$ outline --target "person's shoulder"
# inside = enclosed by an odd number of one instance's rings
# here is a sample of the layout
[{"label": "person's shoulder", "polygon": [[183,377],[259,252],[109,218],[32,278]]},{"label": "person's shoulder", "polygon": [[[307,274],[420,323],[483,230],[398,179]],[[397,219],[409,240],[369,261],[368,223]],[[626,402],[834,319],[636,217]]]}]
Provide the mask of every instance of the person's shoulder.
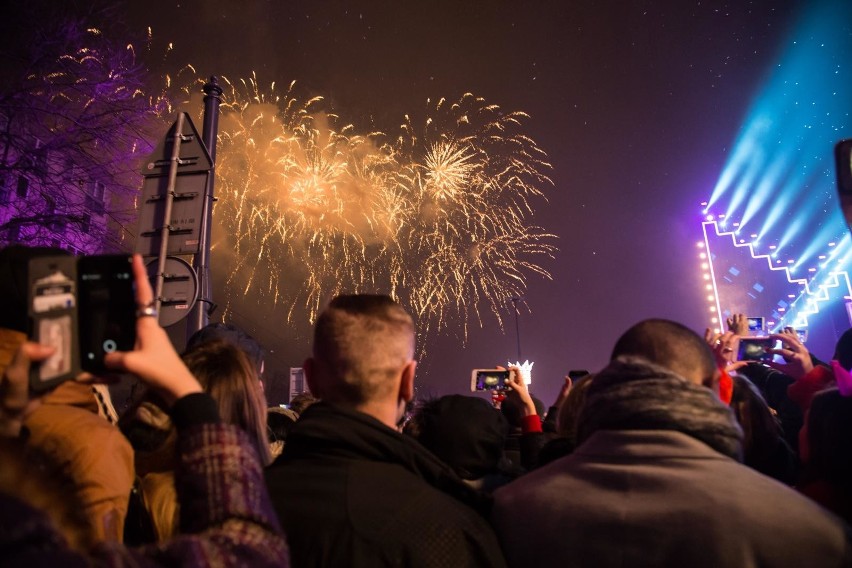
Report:
[{"label": "person's shoulder", "polygon": [[441,558],[452,558],[455,566],[502,566],[503,562],[499,544],[491,526],[481,514],[454,496],[447,493],[401,466],[369,462],[356,465],[351,469],[347,494],[347,505],[350,523],[356,533],[369,542],[383,543],[422,565],[448,565],[434,560]]},{"label": "person's shoulder", "polygon": [[540,467],[521,476],[497,489],[494,493],[495,502],[509,500],[519,497],[526,498],[550,492],[549,486],[553,481],[566,478],[567,473],[573,466],[576,456],[571,454],[557,458]]},{"label": "person's shoulder", "polygon": [[815,546],[819,543],[841,547],[850,545],[848,529],[841,520],[807,497],[790,487],[737,462],[718,464],[714,472],[724,479],[724,485],[717,486],[715,500],[719,507],[728,509],[727,517],[734,523],[741,525],[741,530],[748,532],[758,530],[762,527],[776,535],[781,541],[809,543]]},{"label": "person's shoulder", "polygon": [[351,466],[348,479],[347,497],[351,511],[385,512],[390,520],[401,515],[420,518],[422,522],[432,517],[442,523],[478,524],[485,521],[479,513],[456,497],[447,492],[455,488],[461,493],[461,481],[453,479],[452,485],[448,479],[443,482],[446,486],[443,490],[401,465],[376,462],[359,462]]},{"label": "person's shoulder", "polygon": [[122,463],[132,462],[133,452],[129,442],[117,427],[98,415],[79,407],[60,405],[42,405],[27,418],[25,424],[30,434],[29,443],[41,447],[47,451],[65,456],[80,455],[96,461],[101,458],[108,460],[120,459]]}]

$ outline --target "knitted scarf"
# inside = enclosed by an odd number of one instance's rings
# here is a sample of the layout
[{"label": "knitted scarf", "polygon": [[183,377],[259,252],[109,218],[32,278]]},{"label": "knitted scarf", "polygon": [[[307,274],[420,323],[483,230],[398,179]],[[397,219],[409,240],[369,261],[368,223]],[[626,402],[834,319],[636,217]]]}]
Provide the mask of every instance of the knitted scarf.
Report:
[{"label": "knitted scarf", "polygon": [[577,435],[579,445],[597,430],[674,430],[696,438],[716,451],[742,462],[742,432],[731,410],[721,402],[712,391],[702,386],[694,384],[664,368],[653,364],[642,358],[624,356],[614,360],[594,378],[588,390],[585,403],[578,416]]}]

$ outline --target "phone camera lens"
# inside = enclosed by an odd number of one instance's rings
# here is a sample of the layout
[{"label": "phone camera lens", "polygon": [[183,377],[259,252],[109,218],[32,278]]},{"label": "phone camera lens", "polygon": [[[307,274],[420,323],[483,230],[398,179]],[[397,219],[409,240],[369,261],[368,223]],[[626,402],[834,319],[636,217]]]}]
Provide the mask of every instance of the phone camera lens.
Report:
[{"label": "phone camera lens", "polygon": [[117,350],[117,345],[115,341],[111,339],[108,339],[104,341],[103,346],[103,350],[108,353],[113,352]]}]

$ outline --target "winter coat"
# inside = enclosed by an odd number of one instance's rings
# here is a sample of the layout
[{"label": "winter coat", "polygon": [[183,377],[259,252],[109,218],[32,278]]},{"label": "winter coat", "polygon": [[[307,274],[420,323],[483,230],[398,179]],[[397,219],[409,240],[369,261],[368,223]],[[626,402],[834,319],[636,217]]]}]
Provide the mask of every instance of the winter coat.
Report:
[{"label": "winter coat", "polygon": [[294,566],[417,566],[430,567],[505,566],[500,549],[492,530],[479,511],[485,513],[486,503],[481,496],[461,481],[450,468],[412,439],[397,432],[366,414],[324,403],[317,403],[306,410],[289,434],[282,457],[265,473],[272,500],[287,534]]},{"label": "winter coat", "polygon": [[790,488],[739,463],[739,430],[729,410],[706,388],[691,384],[659,367],[617,361],[596,376],[578,423],[581,442],[573,453],[527,475],[495,492],[493,522],[510,566],[526,567],[559,564],[602,567],[645,566],[666,567],[831,567],[852,566],[852,548],[847,527],[842,522]]}]

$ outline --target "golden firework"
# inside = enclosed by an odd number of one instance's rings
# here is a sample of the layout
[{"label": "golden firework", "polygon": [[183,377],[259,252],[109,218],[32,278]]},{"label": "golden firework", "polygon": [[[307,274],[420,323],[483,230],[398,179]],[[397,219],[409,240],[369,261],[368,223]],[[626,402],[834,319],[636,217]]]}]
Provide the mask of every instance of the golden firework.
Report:
[{"label": "golden firework", "polygon": [[216,188],[219,200],[214,211],[215,268],[227,266],[226,310],[238,305],[247,297],[283,306],[291,318],[302,308],[313,321],[324,301],[337,292],[389,291],[416,314],[420,330],[441,329],[451,319],[461,318],[464,330],[473,316],[482,323],[481,310],[487,306],[501,325],[506,298],[524,293],[528,274],[550,275],[536,261],[554,254],[553,236],[530,224],[534,199],[544,198],[544,189],[551,184],[545,154],[522,130],[525,113],[508,113],[468,93],[455,103],[428,104],[419,122],[408,115],[394,137],[378,132],[355,134],[355,127],[322,108],[323,98],[298,99],[293,82],[280,96],[273,87],[261,90],[255,76],[234,82],[226,80],[220,116]]}]

